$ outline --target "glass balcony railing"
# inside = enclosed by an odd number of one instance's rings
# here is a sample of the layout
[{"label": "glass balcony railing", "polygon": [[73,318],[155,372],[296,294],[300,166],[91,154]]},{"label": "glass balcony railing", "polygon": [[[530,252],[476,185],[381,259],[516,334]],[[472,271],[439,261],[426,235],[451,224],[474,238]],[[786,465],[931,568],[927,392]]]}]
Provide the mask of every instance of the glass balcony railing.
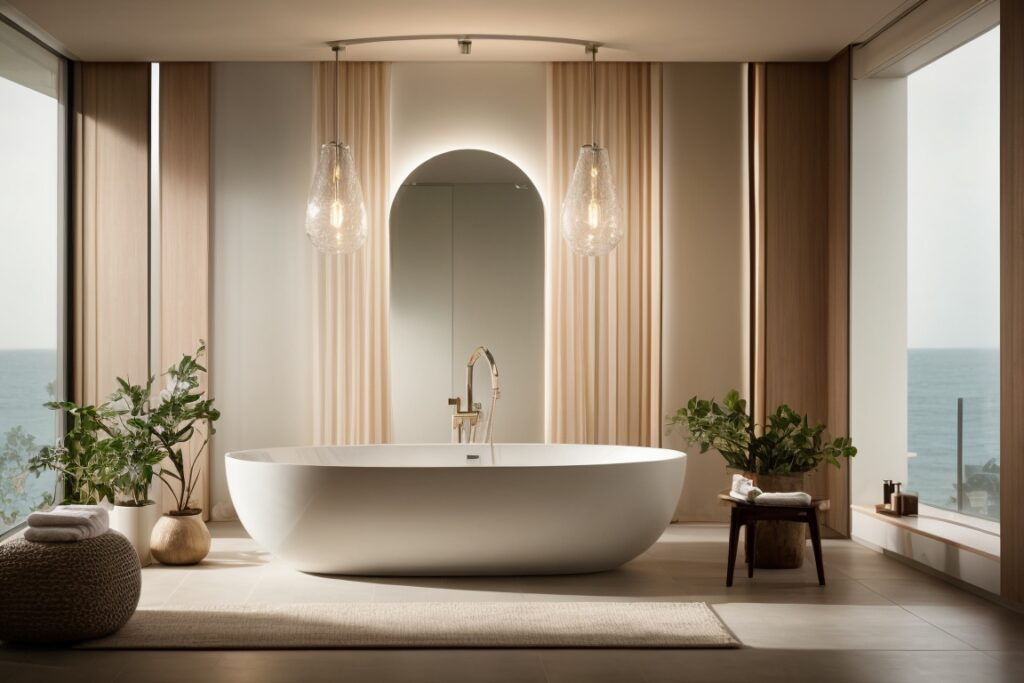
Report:
[{"label": "glass balcony railing", "polygon": [[[910,407],[911,449],[915,456],[910,459],[907,490],[916,490],[923,504],[977,517],[998,521],[1000,513],[1000,481],[998,399],[981,397],[958,397],[943,402],[941,406],[927,404]],[[922,429],[922,422],[932,427]]]},{"label": "glass balcony railing", "polygon": [[957,398],[957,427],[956,460],[955,508],[957,512],[995,520],[999,520],[1000,508],[1000,469],[998,453],[998,422],[996,426],[996,447],[993,452],[975,453],[971,461],[966,460],[964,398]]}]

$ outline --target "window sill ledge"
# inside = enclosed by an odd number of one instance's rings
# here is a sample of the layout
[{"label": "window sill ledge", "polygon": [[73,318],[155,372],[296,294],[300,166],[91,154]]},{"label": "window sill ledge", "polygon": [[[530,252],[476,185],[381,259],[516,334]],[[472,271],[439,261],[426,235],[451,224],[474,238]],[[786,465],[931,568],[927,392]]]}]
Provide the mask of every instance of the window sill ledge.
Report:
[{"label": "window sill ledge", "polygon": [[912,517],[894,517],[877,513],[872,506],[854,505],[850,507],[853,512],[864,515],[873,520],[904,529],[914,534],[935,540],[943,543],[997,562],[1000,558],[1000,537],[992,532],[966,526],[955,521],[928,515]]}]

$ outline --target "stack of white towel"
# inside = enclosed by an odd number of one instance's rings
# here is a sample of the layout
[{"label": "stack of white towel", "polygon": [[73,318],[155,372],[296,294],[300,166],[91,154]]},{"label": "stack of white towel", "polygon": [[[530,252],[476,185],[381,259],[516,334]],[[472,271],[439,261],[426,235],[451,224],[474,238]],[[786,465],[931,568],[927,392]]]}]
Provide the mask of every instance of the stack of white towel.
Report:
[{"label": "stack of white towel", "polygon": [[805,506],[810,505],[812,499],[810,495],[804,492],[766,493],[754,485],[752,480],[739,474],[734,474],[729,496],[744,503],[753,503],[761,505],[790,506]]},{"label": "stack of white towel", "polygon": [[24,536],[28,541],[49,542],[73,542],[96,537],[106,532],[110,526],[107,509],[97,505],[61,505],[48,512],[35,512],[29,515]]}]

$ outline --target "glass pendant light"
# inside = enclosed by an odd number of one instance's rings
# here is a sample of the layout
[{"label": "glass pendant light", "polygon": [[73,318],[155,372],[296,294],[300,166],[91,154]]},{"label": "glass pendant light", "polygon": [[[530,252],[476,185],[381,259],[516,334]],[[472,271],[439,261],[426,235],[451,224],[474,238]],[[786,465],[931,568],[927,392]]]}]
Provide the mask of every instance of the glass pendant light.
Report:
[{"label": "glass pendant light", "polygon": [[591,122],[591,144],[582,145],[570,184],[562,205],[561,222],[562,235],[576,254],[587,256],[605,255],[615,248],[622,238],[625,231],[609,161],[607,149],[598,145],[596,139],[597,98],[596,93],[596,65],[597,45],[588,45],[586,49],[591,55],[591,91],[592,99]]},{"label": "glass pendant light", "polygon": [[361,187],[351,149],[340,141],[340,123],[337,107],[337,95],[340,46],[332,46],[335,56],[333,96],[334,134],[333,141],[322,145],[308,201],[305,225],[307,236],[318,250],[327,254],[347,254],[357,251],[364,245],[367,234],[367,215]]}]

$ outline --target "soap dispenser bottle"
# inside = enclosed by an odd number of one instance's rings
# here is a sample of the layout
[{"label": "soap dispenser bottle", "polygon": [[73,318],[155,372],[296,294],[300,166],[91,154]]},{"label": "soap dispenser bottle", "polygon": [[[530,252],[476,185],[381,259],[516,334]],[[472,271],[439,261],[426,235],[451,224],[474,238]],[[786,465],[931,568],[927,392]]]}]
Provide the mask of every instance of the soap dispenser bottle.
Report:
[{"label": "soap dispenser bottle", "polygon": [[892,480],[883,480],[883,501],[884,505],[891,507],[892,495],[895,489],[894,485]]},{"label": "soap dispenser bottle", "polygon": [[892,494],[891,499],[891,507],[894,513],[901,516],[903,515],[903,497],[901,491],[902,482],[898,482],[894,484],[895,490]]}]

